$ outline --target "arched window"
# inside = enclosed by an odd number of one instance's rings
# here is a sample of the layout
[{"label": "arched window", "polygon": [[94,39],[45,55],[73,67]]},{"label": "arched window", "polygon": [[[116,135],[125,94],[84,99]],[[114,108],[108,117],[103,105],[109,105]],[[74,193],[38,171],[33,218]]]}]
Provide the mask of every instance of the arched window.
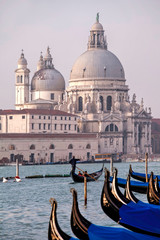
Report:
[{"label": "arched window", "polygon": [[15,145],[12,144],[9,146],[9,150],[15,150]]},{"label": "arched window", "polygon": [[54,144],[51,144],[49,148],[50,149],[54,149],[55,148]]},{"label": "arched window", "polygon": [[100,96],[101,109],[102,112],[103,110],[103,96]]},{"label": "arched window", "polygon": [[78,107],[78,111],[82,111],[83,109],[83,99],[84,98],[80,97],[78,99],[78,105],[79,103]]},{"label": "arched window", "polygon": [[23,81],[23,76],[21,74],[21,84]]},{"label": "arched window", "polygon": [[68,149],[73,149],[73,145],[71,144],[69,144],[68,147]]},{"label": "arched window", "polygon": [[111,110],[112,104],[112,98],[113,97],[109,96],[107,98],[107,110]]},{"label": "arched window", "polygon": [[31,150],[35,149],[35,145],[33,143],[30,147],[30,149],[33,149]]},{"label": "arched window", "polygon": [[111,124],[106,127],[105,130],[107,132],[118,132],[118,127],[116,125],[111,123]]},{"label": "arched window", "polygon": [[112,133],[114,129],[114,125],[112,124],[110,124],[110,130]]},{"label": "arched window", "polygon": [[109,125],[108,125],[105,130],[107,133],[109,130]]},{"label": "arched window", "polygon": [[86,149],[91,149],[91,148],[90,144],[87,144]]},{"label": "arched window", "polygon": [[118,132],[118,128],[115,124],[115,131]]}]

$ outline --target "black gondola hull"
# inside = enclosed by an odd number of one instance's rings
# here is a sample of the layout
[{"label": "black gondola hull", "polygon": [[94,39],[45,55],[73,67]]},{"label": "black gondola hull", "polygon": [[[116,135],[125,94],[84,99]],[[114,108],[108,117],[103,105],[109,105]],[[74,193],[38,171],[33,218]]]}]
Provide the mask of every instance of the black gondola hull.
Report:
[{"label": "black gondola hull", "polygon": [[[87,178],[86,176],[87,182],[92,182],[98,180],[101,175],[102,175],[103,171],[103,166],[102,169],[96,172],[88,174]],[[71,170],[70,175],[72,178],[74,182],[80,183],[84,182],[84,176],[79,176],[79,175],[74,172],[76,171]]]}]

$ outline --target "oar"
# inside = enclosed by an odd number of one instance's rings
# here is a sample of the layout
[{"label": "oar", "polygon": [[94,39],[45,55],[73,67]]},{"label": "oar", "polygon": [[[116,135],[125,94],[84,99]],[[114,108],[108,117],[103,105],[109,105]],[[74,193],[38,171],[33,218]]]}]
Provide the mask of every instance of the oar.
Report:
[{"label": "oar", "polygon": [[99,181],[93,177],[89,174],[84,171],[78,167],[76,167],[76,168],[86,174],[90,177],[96,181]]}]

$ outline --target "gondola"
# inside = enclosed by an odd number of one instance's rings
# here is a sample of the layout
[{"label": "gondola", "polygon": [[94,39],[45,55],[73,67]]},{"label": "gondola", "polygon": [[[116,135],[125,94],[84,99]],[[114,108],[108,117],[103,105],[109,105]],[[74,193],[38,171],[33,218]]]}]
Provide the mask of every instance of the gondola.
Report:
[{"label": "gondola", "polygon": [[49,223],[48,230],[48,240],[79,240],[76,238],[74,238],[70,236],[61,230],[61,229],[58,223],[57,218],[57,204],[56,200],[52,198],[51,200],[50,198],[51,206],[52,204],[52,209],[51,211]]},{"label": "gondola", "polygon": [[[132,191],[137,192],[142,194],[146,194],[147,193],[148,183],[147,181],[147,183],[135,181],[131,180],[130,182],[130,186]],[[127,181],[126,179],[121,178],[117,178],[117,182],[118,186],[123,187],[121,188],[125,188]],[[112,175],[111,177],[110,175],[110,179],[109,179],[112,184],[113,179]]]},{"label": "gondola", "polygon": [[130,175],[128,175],[127,182],[125,189],[125,191],[124,196],[121,192],[117,184],[117,172],[115,172],[114,175],[112,185],[112,192],[116,198],[122,202],[122,203],[126,203],[127,204],[131,202],[132,200],[132,205],[134,208],[134,204],[133,203],[137,204],[137,206],[150,208],[153,209],[151,208],[156,208],[158,211],[160,215],[160,210],[159,206],[157,206],[147,203],[141,201],[137,198],[136,198],[131,189],[130,184]]},{"label": "gondola", "polygon": [[[87,182],[95,181],[99,179],[98,178],[102,175],[104,167],[104,163],[101,169],[101,170],[98,171],[93,173],[89,173],[89,175],[87,172],[86,176]],[[72,178],[74,182],[84,182],[84,176],[79,176],[81,175],[76,174],[74,170],[71,170],[70,175]]]},{"label": "gondola", "polygon": [[117,239],[122,240],[126,239],[129,240],[141,240],[139,239],[148,240],[154,240],[159,239],[159,238],[134,232],[128,230],[123,228],[113,227],[108,227],[100,226],[93,224],[85,218],[82,215],[79,210],[77,198],[77,193],[75,189],[71,189],[71,191],[73,195],[73,200],[71,218],[71,226],[72,230],[75,235],[76,236],[82,240],[113,240]]},{"label": "gondola", "polygon": [[[159,194],[157,187],[158,189],[157,185],[158,183],[156,179],[155,183],[153,177],[153,172],[151,172],[151,176],[150,176],[148,189],[147,194],[147,198],[149,203],[157,205],[160,205],[160,192]],[[156,182],[156,186],[155,188],[155,184]]]},{"label": "gondola", "polygon": [[105,180],[101,196],[101,205],[104,212],[113,220],[123,226],[133,231],[153,236],[160,237],[160,212],[159,214],[160,209],[152,207],[152,208],[148,206],[147,207],[143,206],[143,207],[136,204],[131,201],[127,202],[123,202],[116,198],[112,192],[111,190],[109,178],[109,171],[107,171]]},{"label": "gondola", "polygon": [[[140,181],[145,182],[146,182],[146,174],[145,173],[141,173],[135,172],[133,171],[131,166],[130,164],[129,173],[131,176],[133,178]],[[150,174],[147,174],[148,180],[150,179]],[[158,181],[160,181],[160,177],[158,174],[157,179],[158,177]],[[157,176],[153,175],[153,179],[157,178],[155,177]]]}]

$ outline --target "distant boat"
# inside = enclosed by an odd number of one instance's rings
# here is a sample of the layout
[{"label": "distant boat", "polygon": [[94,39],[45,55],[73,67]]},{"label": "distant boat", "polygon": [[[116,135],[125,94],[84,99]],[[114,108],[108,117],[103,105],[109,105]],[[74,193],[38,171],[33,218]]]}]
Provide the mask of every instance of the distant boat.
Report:
[{"label": "distant boat", "polygon": [[[132,166],[130,164],[129,173],[131,176],[133,178],[137,180],[145,183],[146,181],[146,174],[144,173],[135,172],[132,170]],[[160,175],[153,175],[153,179],[157,178],[155,177],[157,176],[159,182],[160,180]],[[150,179],[151,174],[147,174],[148,180]]]},{"label": "distant boat", "polygon": [[8,182],[8,179],[7,179],[3,177],[3,181],[4,183]]},{"label": "distant boat", "polygon": [[[86,173],[86,178],[87,182],[95,181],[99,179],[98,178],[102,175],[104,167],[104,163],[101,169],[101,170],[91,173],[87,174],[89,173]],[[84,182],[84,177],[85,176],[81,175],[76,174],[74,170],[71,170],[70,175],[72,178],[74,182]]]}]

